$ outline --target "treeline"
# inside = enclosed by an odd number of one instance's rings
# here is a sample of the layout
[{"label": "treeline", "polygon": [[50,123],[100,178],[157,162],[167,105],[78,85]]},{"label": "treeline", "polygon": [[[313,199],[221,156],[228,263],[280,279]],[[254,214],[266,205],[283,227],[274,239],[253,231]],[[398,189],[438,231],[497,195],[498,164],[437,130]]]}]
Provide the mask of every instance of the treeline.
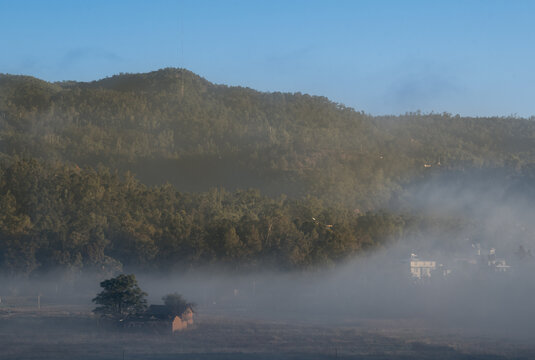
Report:
[{"label": "treeline", "polygon": [[494,167],[517,170],[532,164],[535,157],[535,122],[529,119],[503,118],[467,118],[445,114],[425,114],[415,113],[398,116],[373,117],[320,97],[301,94],[264,93],[245,88],[215,85],[184,69],[166,69],[146,74],[124,74],[88,83],[73,82],[49,83],[30,77],[0,75],[0,153],[7,158],[16,155],[94,167],[100,164],[110,168],[132,171],[146,184],[161,184],[168,181],[182,191],[205,191],[212,187],[239,188],[256,188],[271,196],[283,194],[296,198],[312,195],[330,204],[342,204],[363,210],[377,209],[389,201],[392,194],[416,177],[426,176],[429,172]]},{"label": "treeline", "polygon": [[[387,241],[416,236],[430,230],[458,239],[461,232],[484,233],[461,213],[436,219],[416,213],[409,207],[411,190],[435,176],[443,180],[477,168],[485,179],[501,173],[508,196],[535,199],[535,122],[531,119],[505,118],[467,118],[444,113],[373,117],[318,96],[282,93],[264,93],[245,88],[215,85],[184,69],[166,69],[146,74],[124,74],[88,83],[72,82],[50,83],[29,77],[0,75],[0,272],[32,276],[59,268],[71,271],[99,271],[108,275],[124,267],[163,271],[215,263],[240,269],[267,265],[288,269],[306,268],[337,263],[363,251],[380,247]],[[383,212],[384,208],[396,209],[396,213]]]},{"label": "treeline", "polygon": [[97,271],[107,275],[119,271],[123,268],[167,271],[211,264],[216,264],[238,269],[269,265],[284,269],[309,268],[338,262],[364,250],[380,246],[387,241],[401,237],[408,218],[381,212],[377,213],[357,214],[345,208],[325,206],[319,199],[290,200],[284,197],[272,198],[262,196],[256,190],[229,192],[222,189],[193,194],[179,193],[170,185],[149,187],[139,182],[132,175],[121,176],[106,169],[78,168],[60,164],[47,165],[35,160],[18,159],[0,168],[0,271],[6,274],[18,274],[31,275],[61,269],[72,271]]}]

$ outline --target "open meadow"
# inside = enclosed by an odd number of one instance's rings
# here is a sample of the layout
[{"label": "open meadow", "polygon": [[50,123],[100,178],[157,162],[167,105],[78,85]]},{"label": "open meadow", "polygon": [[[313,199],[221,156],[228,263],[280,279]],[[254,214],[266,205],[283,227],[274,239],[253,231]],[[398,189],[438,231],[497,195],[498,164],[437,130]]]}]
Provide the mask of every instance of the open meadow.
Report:
[{"label": "open meadow", "polygon": [[512,340],[503,335],[497,336],[438,326],[427,321],[415,319],[354,319],[332,318],[328,321],[313,317],[309,320],[291,320],[291,314],[278,314],[277,318],[255,317],[251,313],[213,307],[199,309],[194,327],[174,334],[145,330],[111,329],[101,324],[90,312],[91,307],[84,305],[43,305],[40,310],[27,306],[17,308],[6,306],[5,301],[0,311],[0,345],[2,359],[130,359],[309,359],[532,359],[535,355],[535,346],[532,339]]}]

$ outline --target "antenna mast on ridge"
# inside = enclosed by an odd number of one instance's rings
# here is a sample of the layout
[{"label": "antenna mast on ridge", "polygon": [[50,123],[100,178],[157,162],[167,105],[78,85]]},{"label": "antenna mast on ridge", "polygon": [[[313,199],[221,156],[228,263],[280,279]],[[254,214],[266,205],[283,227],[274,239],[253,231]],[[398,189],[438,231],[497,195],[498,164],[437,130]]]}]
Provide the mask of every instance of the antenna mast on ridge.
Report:
[{"label": "antenna mast on ridge", "polygon": [[184,33],[182,17],[182,14],[179,12],[178,20],[179,24],[179,36],[178,63],[180,71],[180,93],[179,91],[180,98],[183,98],[184,94],[184,77],[185,73],[184,48],[184,40],[183,42]]}]

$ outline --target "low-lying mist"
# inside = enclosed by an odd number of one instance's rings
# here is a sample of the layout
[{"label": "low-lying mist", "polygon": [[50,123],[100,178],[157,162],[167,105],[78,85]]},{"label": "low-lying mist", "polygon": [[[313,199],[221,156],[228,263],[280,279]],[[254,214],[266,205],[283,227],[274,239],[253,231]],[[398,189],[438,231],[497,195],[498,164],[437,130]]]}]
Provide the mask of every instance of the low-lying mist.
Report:
[{"label": "low-lying mist", "polygon": [[[197,304],[196,311],[200,314],[269,320],[337,324],[355,324],[364,319],[422,319],[430,326],[464,329],[487,334],[515,337],[529,337],[535,329],[535,308],[532,303],[535,296],[535,260],[531,253],[535,246],[532,199],[524,197],[511,186],[498,182],[499,186],[490,186],[488,181],[479,183],[436,178],[408,189],[404,195],[404,202],[412,206],[411,211],[420,211],[432,216],[447,216],[466,217],[468,223],[463,229],[437,230],[424,233],[408,233],[380,248],[369,251],[341,264],[322,269],[290,272],[271,269],[248,271],[227,271],[216,266],[192,269],[178,273],[152,274],[126,269],[130,273],[135,273],[141,288],[149,294],[148,299],[149,304],[161,304],[163,295],[175,292],[182,294],[187,300]],[[49,280],[40,279],[37,283],[30,280],[5,279],[1,281],[0,296],[7,296],[16,293],[30,295],[41,294],[45,305],[47,297],[91,306],[91,300],[99,290],[99,280],[96,276],[76,274],[69,277],[62,273],[63,279],[55,275]],[[436,262],[427,275],[417,276],[411,272],[411,259]]]}]

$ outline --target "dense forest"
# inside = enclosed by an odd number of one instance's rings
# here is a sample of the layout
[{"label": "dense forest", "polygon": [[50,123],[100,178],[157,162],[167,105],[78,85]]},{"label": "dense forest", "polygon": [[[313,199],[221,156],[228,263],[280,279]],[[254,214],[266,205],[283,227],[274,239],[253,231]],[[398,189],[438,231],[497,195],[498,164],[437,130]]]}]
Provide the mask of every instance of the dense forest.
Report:
[{"label": "dense forest", "polygon": [[220,262],[234,268],[268,265],[291,269],[336,263],[364,250],[371,249],[423,229],[467,220],[447,218],[437,220],[409,211],[401,201],[405,189],[430,177],[475,170],[503,172],[530,193],[535,164],[535,120],[515,118],[467,118],[456,115],[411,113],[399,116],[370,116],[324,98],[297,93],[265,93],[246,88],[215,85],[184,69],[167,69],[145,74],[123,74],[92,82],[70,82],[50,83],[26,76],[0,75],[0,268],[4,273],[29,275],[59,267],[72,270],[89,269],[112,273],[124,266],[163,270]]},{"label": "dense forest", "polygon": [[287,268],[337,261],[358,251],[378,244],[401,230],[403,218],[381,213],[356,217],[347,209],[324,207],[318,199],[296,200],[263,197],[253,190],[230,193],[222,189],[193,194],[178,193],[172,186],[147,187],[130,176],[122,179],[115,173],[62,166],[44,166],[34,160],[20,160],[3,170],[0,191],[2,195],[2,211],[0,215],[2,268],[15,273],[30,273],[36,269],[51,270],[59,265],[76,270],[84,267],[106,272],[119,269],[121,264],[147,269],[166,269],[214,262],[250,266],[263,262]]}]

